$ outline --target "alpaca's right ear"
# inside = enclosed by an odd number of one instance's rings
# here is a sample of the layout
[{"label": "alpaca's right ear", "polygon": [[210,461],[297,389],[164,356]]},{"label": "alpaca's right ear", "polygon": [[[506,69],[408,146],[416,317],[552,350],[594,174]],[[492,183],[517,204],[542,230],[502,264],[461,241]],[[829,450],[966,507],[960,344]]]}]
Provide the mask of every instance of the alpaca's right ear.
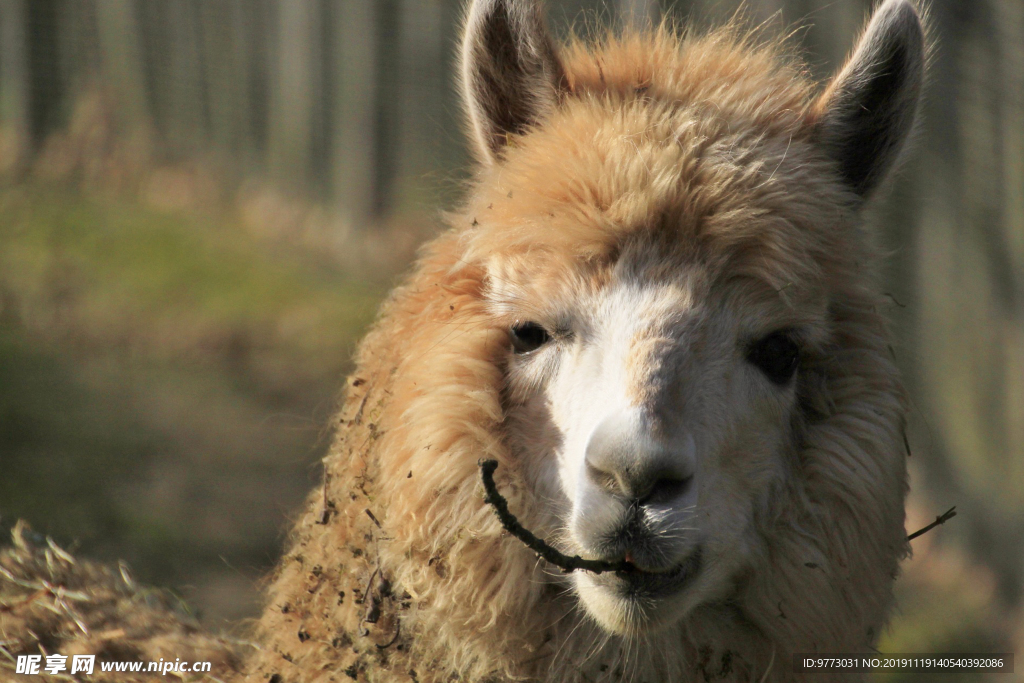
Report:
[{"label": "alpaca's right ear", "polygon": [[564,75],[554,45],[545,27],[540,8],[535,0],[473,0],[469,9],[461,53],[461,86],[479,158],[485,162],[492,162],[501,157],[510,135],[521,134],[541,121],[556,106]]},{"label": "alpaca's right ear", "polygon": [[919,102],[926,58],[924,33],[919,15],[912,0],[883,0],[875,11],[852,56],[816,104],[818,140],[837,164],[844,181],[856,194],[865,197],[880,184],[897,159],[913,126]]}]

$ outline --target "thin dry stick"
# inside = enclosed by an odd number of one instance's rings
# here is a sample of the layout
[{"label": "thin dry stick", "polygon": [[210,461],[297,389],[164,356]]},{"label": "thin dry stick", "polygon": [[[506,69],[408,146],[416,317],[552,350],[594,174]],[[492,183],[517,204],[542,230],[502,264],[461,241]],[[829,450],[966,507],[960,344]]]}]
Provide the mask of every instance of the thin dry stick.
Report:
[{"label": "thin dry stick", "polygon": [[[486,493],[485,501],[493,507],[504,529],[521,541],[545,560],[559,567],[566,573],[581,569],[598,574],[609,571],[629,571],[632,567],[628,562],[610,562],[598,560],[586,560],[578,556],[569,557],[558,551],[524,527],[509,510],[507,500],[498,492],[493,475],[499,464],[494,460],[480,460],[478,463]],[[906,537],[908,542],[913,540],[956,516],[956,506],[953,506],[930,524]]]},{"label": "thin dry stick", "polygon": [[956,516],[956,506],[954,506],[942,514],[936,517],[935,521],[921,529],[907,536],[907,540],[910,541],[920,536],[934,528],[942,524]]},{"label": "thin dry stick", "polygon": [[494,460],[480,460],[478,464],[486,493],[485,501],[493,507],[503,527],[507,531],[544,559],[560,568],[566,573],[580,569],[597,574],[613,571],[629,571],[634,567],[625,561],[611,562],[599,560],[586,560],[577,555],[570,557],[560,552],[525,528],[509,510],[507,500],[498,492],[493,475],[499,464]]}]

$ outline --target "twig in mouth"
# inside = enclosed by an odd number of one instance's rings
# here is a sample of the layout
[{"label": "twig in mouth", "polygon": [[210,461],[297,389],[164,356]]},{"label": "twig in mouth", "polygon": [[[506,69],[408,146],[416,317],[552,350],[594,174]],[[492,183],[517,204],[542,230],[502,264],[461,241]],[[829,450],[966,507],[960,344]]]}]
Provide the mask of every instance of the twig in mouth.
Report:
[{"label": "twig in mouth", "polygon": [[[509,510],[507,501],[498,491],[493,476],[499,464],[494,460],[479,460],[478,464],[486,494],[485,501],[493,507],[504,529],[518,539],[544,559],[560,568],[566,573],[580,569],[597,574],[610,571],[628,571],[634,568],[626,561],[612,562],[597,560],[586,560],[578,556],[568,556],[560,552],[525,528]],[[909,535],[906,540],[911,541],[956,516],[956,506],[953,506],[927,526]]]},{"label": "twig in mouth", "polygon": [[921,529],[907,536],[907,540],[910,541],[926,533],[937,526],[941,525],[956,516],[956,506],[954,506],[942,514],[936,517],[935,521]]},{"label": "twig in mouth", "polygon": [[586,560],[577,555],[570,557],[560,552],[525,528],[509,510],[507,500],[498,492],[493,475],[499,464],[494,460],[479,460],[478,464],[486,494],[485,501],[493,507],[504,529],[544,559],[560,568],[566,573],[580,569],[597,574],[616,571],[629,571],[634,568],[630,563],[623,561],[612,562],[600,560]]}]

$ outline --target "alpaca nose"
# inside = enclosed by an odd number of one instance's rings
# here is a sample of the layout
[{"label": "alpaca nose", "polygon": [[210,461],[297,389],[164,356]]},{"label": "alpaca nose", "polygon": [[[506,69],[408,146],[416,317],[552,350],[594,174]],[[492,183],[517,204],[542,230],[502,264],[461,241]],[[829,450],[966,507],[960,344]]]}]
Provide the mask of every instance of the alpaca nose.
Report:
[{"label": "alpaca nose", "polygon": [[695,448],[692,438],[688,436],[677,443],[668,444],[652,438],[634,416],[613,415],[603,420],[593,432],[588,442],[585,459],[586,476],[595,485],[613,495],[646,504],[662,504],[670,502],[686,493],[692,484],[695,468]]}]

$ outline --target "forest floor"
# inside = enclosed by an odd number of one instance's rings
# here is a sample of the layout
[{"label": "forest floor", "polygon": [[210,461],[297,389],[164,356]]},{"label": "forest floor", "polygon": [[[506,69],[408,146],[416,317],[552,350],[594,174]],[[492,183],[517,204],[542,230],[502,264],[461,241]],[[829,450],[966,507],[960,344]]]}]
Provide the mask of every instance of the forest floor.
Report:
[{"label": "forest floor", "polygon": [[327,426],[356,342],[370,322],[385,290],[356,280],[315,250],[265,239],[240,221],[157,209],[136,201],[85,196],[73,190],[37,184],[0,189],[0,456],[0,525],[6,529],[20,517],[84,555],[109,561],[126,560],[141,582],[172,587],[213,622],[252,615],[256,611],[257,581],[278,556],[287,519],[319,475],[318,461],[328,441]]}]

